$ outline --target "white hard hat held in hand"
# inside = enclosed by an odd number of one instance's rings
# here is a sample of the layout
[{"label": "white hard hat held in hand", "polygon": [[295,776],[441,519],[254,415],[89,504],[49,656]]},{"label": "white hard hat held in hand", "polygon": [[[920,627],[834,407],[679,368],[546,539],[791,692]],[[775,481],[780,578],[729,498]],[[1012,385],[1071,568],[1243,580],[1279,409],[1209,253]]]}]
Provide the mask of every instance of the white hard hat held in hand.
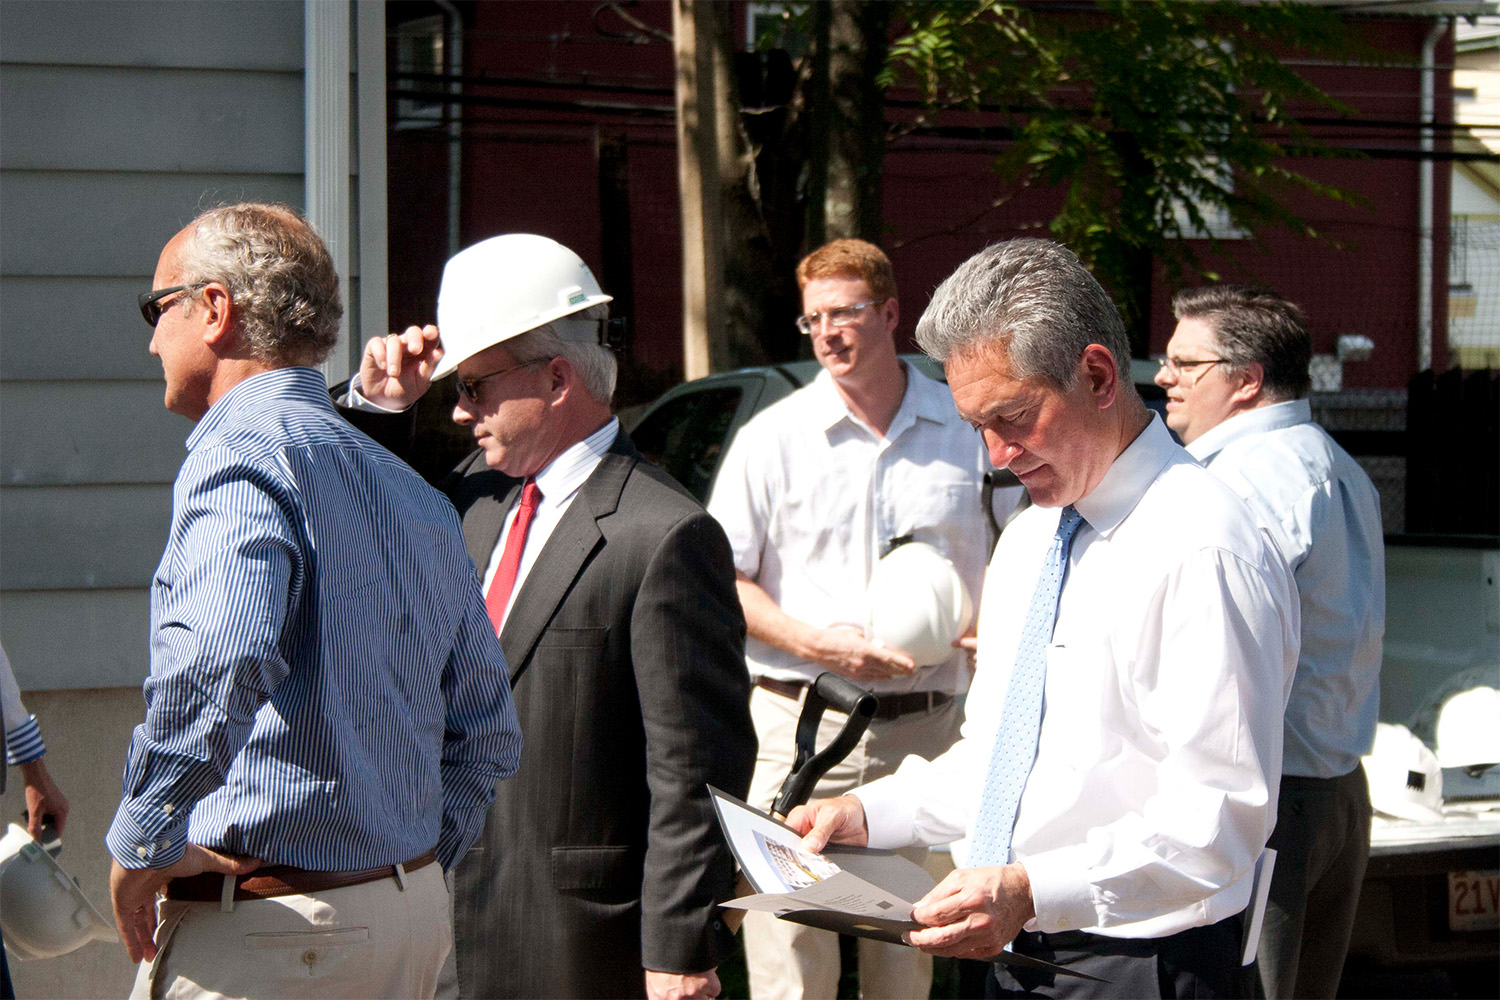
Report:
[{"label": "white hard hat held in hand", "polygon": [[906,652],[921,667],[944,662],[955,653],[952,643],[966,632],[973,618],[972,599],[954,565],[932,546],[918,541],[898,545],[875,565],[868,587],[869,635],[884,646]]},{"label": "white hard hat held in hand", "polygon": [[70,953],[92,940],[111,942],[119,939],[113,922],[102,915],[54,858],[23,828],[12,823],[0,843],[0,924],[3,928],[5,946],[12,956],[25,960],[51,958]]},{"label": "white hard hat held in hand", "polygon": [[461,362],[483,350],[550,322],[560,339],[568,341],[598,340],[600,321],[566,320],[570,315],[613,300],[603,293],[589,268],[576,253],[554,240],[534,234],[507,234],[486,239],[457,253],[445,265],[439,293],[438,322],[445,353],[433,372],[434,379],[450,374]]}]

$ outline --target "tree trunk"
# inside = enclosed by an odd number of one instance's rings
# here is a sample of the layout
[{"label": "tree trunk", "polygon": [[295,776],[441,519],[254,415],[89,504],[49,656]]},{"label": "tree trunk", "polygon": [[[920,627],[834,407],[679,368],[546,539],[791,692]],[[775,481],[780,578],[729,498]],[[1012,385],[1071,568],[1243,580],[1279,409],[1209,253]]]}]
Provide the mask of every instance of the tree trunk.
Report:
[{"label": "tree trunk", "polygon": [[885,133],[884,96],[876,81],[887,55],[890,5],[886,0],[831,0],[828,6],[828,114],[826,185],[822,210],[825,240],[855,237],[879,244],[883,235],[881,176]]},{"label": "tree trunk", "polygon": [[701,0],[673,0],[673,33],[676,62],[676,90],[680,204],[682,227],[683,364],[685,379],[701,378],[714,370],[713,356],[726,353],[722,335],[716,335],[715,319],[722,316],[723,288],[721,182],[714,78],[715,4]]}]

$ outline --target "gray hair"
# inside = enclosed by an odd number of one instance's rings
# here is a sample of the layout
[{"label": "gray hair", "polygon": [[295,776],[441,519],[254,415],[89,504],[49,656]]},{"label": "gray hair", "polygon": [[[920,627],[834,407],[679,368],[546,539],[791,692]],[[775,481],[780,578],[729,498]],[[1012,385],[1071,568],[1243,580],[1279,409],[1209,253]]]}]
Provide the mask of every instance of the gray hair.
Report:
[{"label": "gray hair", "polygon": [[[240,328],[253,356],[274,366],[319,364],[337,343],[342,310],[337,272],[325,245],[312,226],[290,207],[277,204],[243,203],[206,210],[190,223],[191,233],[181,248],[178,262],[181,284],[215,281],[227,287]],[[201,296],[201,288],[190,292],[186,310]]]},{"label": "gray hair", "polygon": [[939,285],[916,327],[916,339],[923,351],[941,363],[991,345],[1004,349],[1014,378],[1041,377],[1064,391],[1075,387],[1079,359],[1090,344],[1101,344],[1113,353],[1122,384],[1129,386],[1130,345],[1117,309],[1105,291],[1071,251],[1056,242],[1026,237],[990,245],[967,260]]},{"label": "gray hair", "polygon": [[[517,365],[558,356],[566,360],[578,373],[587,392],[596,400],[607,405],[611,402],[616,382],[618,365],[614,353],[596,341],[563,340],[552,324],[544,324],[502,343]],[[598,304],[559,320],[559,324],[577,320],[603,321],[608,319],[608,304]]]},{"label": "gray hair", "polygon": [[1300,307],[1266,290],[1239,285],[1223,284],[1179,291],[1172,300],[1175,319],[1197,319],[1213,330],[1227,373],[1242,373],[1252,362],[1262,365],[1262,387],[1267,397],[1279,401],[1302,398],[1311,390],[1311,339]]}]

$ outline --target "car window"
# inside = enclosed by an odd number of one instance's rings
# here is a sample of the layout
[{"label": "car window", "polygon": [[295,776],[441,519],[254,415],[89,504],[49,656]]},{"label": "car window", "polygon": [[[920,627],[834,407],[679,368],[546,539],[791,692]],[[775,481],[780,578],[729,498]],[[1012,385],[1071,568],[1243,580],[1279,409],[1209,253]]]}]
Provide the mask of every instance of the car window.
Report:
[{"label": "car window", "polygon": [[723,386],[682,394],[666,402],[650,414],[630,432],[639,452],[669,473],[701,502],[705,502],[725,448],[730,427],[743,395],[742,386]]}]

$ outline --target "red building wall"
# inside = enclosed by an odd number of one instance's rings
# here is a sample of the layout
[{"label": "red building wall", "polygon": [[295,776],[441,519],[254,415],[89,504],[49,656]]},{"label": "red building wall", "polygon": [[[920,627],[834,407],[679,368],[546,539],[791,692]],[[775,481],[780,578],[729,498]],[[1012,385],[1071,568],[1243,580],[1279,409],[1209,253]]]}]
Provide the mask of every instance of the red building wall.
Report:
[{"label": "red building wall", "polygon": [[[681,255],[670,43],[631,28],[598,4],[545,0],[464,5],[461,244],[504,232],[529,231],[551,236],[578,251],[603,279],[608,235],[600,219],[629,217],[628,274],[635,323],[629,352],[639,373],[635,384],[622,385],[623,403],[648,396],[681,376]],[[1371,361],[1345,367],[1345,386],[1403,386],[1417,367],[1418,164],[1413,158],[1292,162],[1317,180],[1356,192],[1365,202],[1354,207],[1296,192],[1288,202],[1336,245],[1272,231],[1253,241],[1228,241],[1228,252],[1207,259],[1226,279],[1258,281],[1301,303],[1311,319],[1316,351],[1330,354],[1340,333],[1365,334],[1378,344]],[[1042,235],[1058,199],[1047,191],[1014,192],[990,169],[997,146],[918,138],[899,139],[888,150],[884,167],[885,245],[895,265],[904,313],[898,336],[907,341],[933,288],[964,258],[989,242],[1019,235]],[[431,314],[446,247],[446,139],[409,130],[391,135],[392,321]],[[1387,68],[1308,67],[1309,77],[1372,121],[1417,122],[1420,113],[1418,58],[1430,21],[1390,19],[1352,23],[1377,46],[1398,54]],[[601,201],[599,138],[624,142],[628,196],[624,206]],[[1340,144],[1416,149],[1414,130],[1338,127],[1327,136]],[[1445,331],[1447,210],[1435,214],[1434,330]],[[1152,349],[1161,350],[1172,328],[1169,301],[1174,282],[1159,274],[1153,289]],[[670,6],[665,2],[641,2],[628,10],[651,29],[670,35]],[[1440,73],[1436,107],[1451,110],[1449,80]],[[1436,202],[1446,206],[1447,166],[1438,163]],[[1439,65],[1451,61],[1451,39],[1438,52]],[[427,4],[393,5],[417,15]],[[1447,363],[1439,334],[1434,360]]]}]

